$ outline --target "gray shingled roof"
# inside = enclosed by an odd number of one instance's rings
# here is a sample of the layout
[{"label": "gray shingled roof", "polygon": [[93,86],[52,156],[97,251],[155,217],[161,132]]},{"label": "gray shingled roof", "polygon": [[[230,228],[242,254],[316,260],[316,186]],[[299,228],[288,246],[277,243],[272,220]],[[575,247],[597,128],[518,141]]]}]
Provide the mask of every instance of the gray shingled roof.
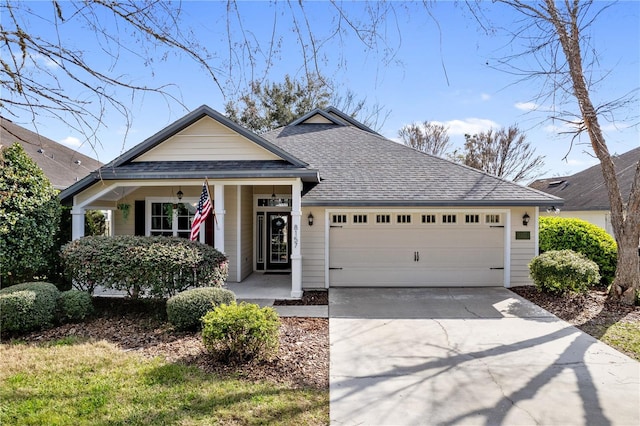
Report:
[{"label": "gray shingled roof", "polygon": [[[607,190],[605,186],[600,164],[594,166],[570,176],[539,179],[530,184],[531,187],[565,199],[563,210],[573,211],[578,210],[611,210]],[[623,199],[628,200],[637,165],[640,160],[640,146],[614,158],[618,181]]]},{"label": "gray shingled roof", "polygon": [[61,190],[68,187],[86,176],[103,165],[98,161],[45,137],[20,126],[7,119],[0,117],[0,145],[8,146],[19,143],[32,160],[39,166],[55,188]]},{"label": "gray shingled roof", "polygon": [[303,202],[307,205],[457,205],[537,205],[541,206],[562,205],[561,200],[553,196],[503,180],[471,168],[420,152],[377,135],[352,126],[344,126],[328,124],[298,124],[277,129],[261,135],[275,145],[308,163],[309,167],[320,170],[321,182],[304,195]]}]

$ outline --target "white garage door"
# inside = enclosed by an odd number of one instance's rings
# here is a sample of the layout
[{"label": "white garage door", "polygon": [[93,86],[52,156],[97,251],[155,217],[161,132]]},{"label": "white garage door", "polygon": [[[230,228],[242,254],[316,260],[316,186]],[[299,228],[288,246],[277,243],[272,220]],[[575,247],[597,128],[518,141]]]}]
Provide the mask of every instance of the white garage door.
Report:
[{"label": "white garage door", "polygon": [[387,287],[472,286],[502,286],[504,282],[504,214],[471,213],[357,213],[341,212],[330,214],[329,286],[383,286]]}]

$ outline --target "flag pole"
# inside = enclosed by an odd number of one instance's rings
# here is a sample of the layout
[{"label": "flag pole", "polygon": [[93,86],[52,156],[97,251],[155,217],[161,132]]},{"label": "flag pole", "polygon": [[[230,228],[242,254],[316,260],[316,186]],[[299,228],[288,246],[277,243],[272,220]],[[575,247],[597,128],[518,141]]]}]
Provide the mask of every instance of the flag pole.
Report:
[{"label": "flag pole", "polygon": [[[215,211],[215,200],[212,197],[212,193],[210,187],[209,180],[208,182],[208,177],[205,177],[205,183],[209,194],[209,198],[214,201],[214,203],[212,203],[214,208],[212,210],[213,218],[215,225],[216,228],[218,228],[218,224]],[[212,241],[213,239],[213,228],[212,230]]]}]

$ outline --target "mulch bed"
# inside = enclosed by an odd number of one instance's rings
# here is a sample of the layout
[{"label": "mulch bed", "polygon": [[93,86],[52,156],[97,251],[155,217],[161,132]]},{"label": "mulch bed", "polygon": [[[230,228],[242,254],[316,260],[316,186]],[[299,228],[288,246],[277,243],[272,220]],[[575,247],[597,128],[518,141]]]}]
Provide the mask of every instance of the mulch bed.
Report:
[{"label": "mulch bed", "polygon": [[[122,299],[106,299],[95,298],[97,313],[95,317],[82,323],[62,325],[48,330],[34,332],[18,337],[23,341],[33,343],[42,343],[72,336],[100,341],[105,340],[119,347],[125,351],[138,353],[146,358],[163,357],[169,362],[177,362],[196,366],[204,371],[217,374],[224,377],[244,378],[250,380],[266,380],[295,387],[309,387],[319,389],[328,389],[329,363],[329,332],[327,319],[307,318],[281,318],[279,353],[273,360],[266,362],[254,362],[242,365],[230,365],[215,359],[206,352],[199,332],[178,332],[166,322],[162,304]],[[317,301],[319,299],[310,297],[308,302]]]},{"label": "mulch bed", "polygon": [[603,329],[617,322],[640,322],[640,306],[631,306],[609,300],[606,291],[602,289],[595,289],[583,294],[567,294],[560,296],[543,293],[532,286],[510,288],[514,292],[538,305],[553,314],[577,327],[583,331],[597,338],[602,335]]},{"label": "mulch bed", "polygon": [[273,305],[287,305],[291,306],[312,305],[328,305],[328,291],[305,291],[302,298],[298,300],[276,300]]}]

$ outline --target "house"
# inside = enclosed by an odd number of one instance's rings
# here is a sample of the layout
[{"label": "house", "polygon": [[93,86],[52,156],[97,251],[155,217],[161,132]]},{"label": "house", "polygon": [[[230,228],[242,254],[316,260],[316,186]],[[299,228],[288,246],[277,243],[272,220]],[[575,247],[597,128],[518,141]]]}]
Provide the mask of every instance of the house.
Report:
[{"label": "house", "polygon": [[[610,219],[610,206],[607,189],[604,182],[600,164],[594,166],[570,176],[539,179],[530,184],[530,187],[564,199],[564,205],[562,209],[554,208],[540,211],[542,215],[558,215],[562,217],[582,219],[601,227],[613,236],[613,231]],[[623,200],[628,200],[637,165],[640,160],[640,146],[620,155],[614,157],[614,162]]]},{"label": "house", "polygon": [[537,226],[538,211],[562,204],[559,198],[491,176],[477,170],[414,150],[385,138],[335,108],[316,109],[284,127],[259,135],[248,131],[207,106],[201,106],[61,193],[62,199],[73,205],[73,239],[84,236],[82,215],[86,209],[114,209],[114,234],[186,236],[206,177],[211,189],[215,214],[200,231],[200,242],[212,245],[229,256],[229,282],[241,282],[251,274],[282,271],[291,274],[291,297],[300,297],[303,290],[344,286],[509,286],[530,284],[527,263],[538,253]]},{"label": "house", "polygon": [[17,143],[21,145],[27,154],[43,171],[54,187],[59,190],[63,190],[102,166],[101,162],[82,154],[54,141],[20,126],[5,118],[0,117],[0,144],[7,146]]}]

